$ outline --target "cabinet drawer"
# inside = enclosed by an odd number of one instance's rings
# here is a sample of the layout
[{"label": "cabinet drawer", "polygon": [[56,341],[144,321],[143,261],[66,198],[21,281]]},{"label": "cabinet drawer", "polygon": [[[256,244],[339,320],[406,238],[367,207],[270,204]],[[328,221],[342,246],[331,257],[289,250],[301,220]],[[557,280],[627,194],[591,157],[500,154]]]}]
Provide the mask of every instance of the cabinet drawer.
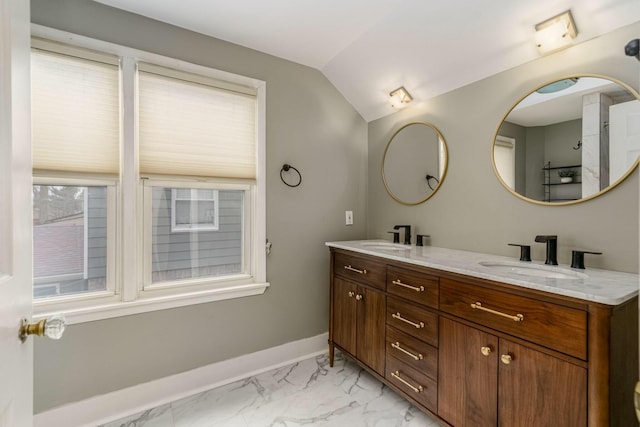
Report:
[{"label": "cabinet drawer", "polygon": [[437,309],[438,307],[438,288],[439,278],[435,276],[427,275],[396,267],[388,267],[387,272],[387,289],[388,293],[409,299],[415,302]]},{"label": "cabinet drawer", "polygon": [[387,358],[393,357],[434,379],[437,379],[438,355],[438,349],[412,337],[394,328],[387,325],[386,330],[386,350]]},{"label": "cabinet drawer", "polygon": [[389,297],[387,300],[387,324],[414,337],[434,346],[438,346],[438,316],[434,313],[394,298]]},{"label": "cabinet drawer", "polygon": [[437,382],[393,357],[387,357],[386,372],[385,378],[401,390],[408,396],[414,399],[431,411],[436,412],[437,408]]},{"label": "cabinet drawer", "polygon": [[384,290],[385,286],[386,269],[386,265],[378,260],[370,258],[355,256],[336,252],[334,256],[334,273],[341,276]]},{"label": "cabinet drawer", "polygon": [[440,285],[440,310],[480,324],[582,359],[587,360],[587,312],[529,298],[445,279],[442,279]]}]

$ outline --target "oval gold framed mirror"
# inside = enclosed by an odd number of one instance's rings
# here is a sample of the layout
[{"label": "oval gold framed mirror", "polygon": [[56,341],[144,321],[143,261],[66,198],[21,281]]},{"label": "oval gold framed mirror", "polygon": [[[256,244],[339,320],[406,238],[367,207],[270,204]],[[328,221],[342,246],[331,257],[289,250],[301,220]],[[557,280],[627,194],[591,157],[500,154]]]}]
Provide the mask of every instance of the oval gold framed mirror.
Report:
[{"label": "oval gold framed mirror", "polygon": [[585,74],[569,76],[543,84],[524,96],[506,113],[496,131],[492,147],[492,163],[494,171],[502,185],[519,198],[533,203],[545,205],[569,205],[592,199],[614,188],[637,168],[640,151],[640,97],[634,89],[620,81],[599,75]]},{"label": "oval gold framed mirror", "polygon": [[405,125],[396,131],[390,139],[384,151],[382,162],[382,177],[384,185],[389,195],[398,202],[405,205],[415,205],[423,203],[435,194],[440,187],[446,174],[448,159],[447,147],[443,136],[435,126],[424,122],[413,122]]}]

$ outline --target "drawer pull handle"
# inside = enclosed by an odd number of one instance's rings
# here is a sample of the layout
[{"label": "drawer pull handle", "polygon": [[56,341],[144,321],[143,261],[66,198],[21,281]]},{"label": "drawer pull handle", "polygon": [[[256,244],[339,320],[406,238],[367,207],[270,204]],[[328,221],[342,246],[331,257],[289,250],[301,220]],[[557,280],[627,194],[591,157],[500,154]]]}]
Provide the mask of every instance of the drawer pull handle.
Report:
[{"label": "drawer pull handle", "polygon": [[424,292],[424,287],[422,286],[417,287],[409,285],[404,283],[399,280],[395,280],[391,282],[393,283],[392,284],[407,288],[413,290],[417,292]]},{"label": "drawer pull handle", "polygon": [[501,359],[502,363],[506,365],[510,364],[513,359],[513,357],[509,354],[503,354],[502,356],[501,354]]},{"label": "drawer pull handle", "polygon": [[355,297],[356,300],[359,301],[363,299],[363,295],[359,294],[358,293]]},{"label": "drawer pull handle", "polygon": [[425,326],[423,322],[421,322],[417,323],[409,320],[402,317],[400,313],[399,312],[397,313],[393,313],[392,316],[393,318],[401,321],[413,326],[418,329],[426,327]]},{"label": "drawer pull handle", "polygon": [[348,297],[352,298],[353,297],[355,296],[355,292],[351,291],[348,292]]},{"label": "drawer pull handle", "polygon": [[524,315],[521,314],[511,315],[504,313],[491,309],[481,306],[483,305],[479,302],[475,302],[477,303],[472,303],[471,306],[474,309],[476,309],[490,313],[500,316],[508,318],[516,322],[520,322],[524,320]]},{"label": "drawer pull handle", "polygon": [[394,342],[396,343],[391,343],[391,347],[398,350],[411,357],[416,361],[423,360],[423,355],[421,354],[416,355],[401,347],[399,342]]},{"label": "drawer pull handle", "polygon": [[487,356],[489,356],[490,355],[492,351],[491,347],[487,346],[483,346],[482,348],[481,346],[481,351],[482,355]]},{"label": "drawer pull handle", "polygon": [[419,393],[423,391],[423,387],[419,384],[417,387],[411,384],[402,378],[400,376],[399,370],[391,373],[392,377],[396,378],[398,380],[408,387],[412,389],[414,392]]},{"label": "drawer pull handle", "polygon": [[361,270],[354,268],[350,265],[346,265],[345,267],[344,265],[344,269],[361,274],[367,274],[367,270],[365,269]]}]

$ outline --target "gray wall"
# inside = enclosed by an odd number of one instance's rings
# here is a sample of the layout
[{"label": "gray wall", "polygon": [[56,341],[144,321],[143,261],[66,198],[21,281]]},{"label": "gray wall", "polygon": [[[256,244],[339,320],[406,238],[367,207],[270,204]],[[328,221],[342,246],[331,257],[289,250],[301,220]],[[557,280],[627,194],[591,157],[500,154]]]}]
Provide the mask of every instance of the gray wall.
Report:
[{"label": "gray wall", "polygon": [[[574,73],[595,73],[619,79],[638,89],[640,62],[624,55],[624,45],[640,33],[640,22],[611,33],[512,69],[430,100],[422,107],[408,108],[388,117],[369,123],[369,178],[367,235],[371,238],[390,239],[386,232],[395,224],[413,224],[417,229],[415,233],[430,234],[431,245],[517,257],[517,248],[508,247],[508,243],[532,244],[533,259],[544,259],[544,244],[533,243],[536,234],[555,234],[559,236],[558,257],[560,264],[570,263],[571,249],[580,248],[604,251],[602,256],[592,256],[587,259],[587,266],[634,272],[638,271],[638,174],[637,170],[621,185],[599,198],[575,205],[550,207],[533,204],[515,197],[500,184],[494,174],[490,157],[493,138],[503,116],[524,94],[546,82]],[[385,145],[393,133],[404,124],[417,120],[433,123],[443,134],[449,149],[449,169],[440,190],[424,204],[414,207],[403,206],[393,201],[385,192],[378,170]]]},{"label": "gray wall", "polygon": [[[220,361],[326,332],[328,328],[328,292],[329,256],[324,241],[365,238],[365,199],[367,191],[367,124],[319,71],[257,52],[85,0],[32,0],[32,22],[267,81],[267,235],[273,244],[272,254],[267,258],[267,278],[271,286],[264,295],[162,311],[70,326],[61,341],[41,340],[35,344],[35,412]],[[303,179],[301,187],[289,188],[280,181],[279,172],[283,163],[290,163],[301,171]],[[354,210],[354,226],[344,226],[344,210]]]}]

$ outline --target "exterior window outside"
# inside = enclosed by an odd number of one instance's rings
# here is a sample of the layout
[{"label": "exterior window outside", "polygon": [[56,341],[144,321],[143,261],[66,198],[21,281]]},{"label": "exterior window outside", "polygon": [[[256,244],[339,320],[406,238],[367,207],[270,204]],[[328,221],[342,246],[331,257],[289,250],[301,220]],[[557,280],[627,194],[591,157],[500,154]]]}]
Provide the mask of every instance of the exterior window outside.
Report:
[{"label": "exterior window outside", "polygon": [[198,230],[218,230],[218,191],[210,189],[181,189],[171,189],[171,232],[186,232]]},{"label": "exterior window outside", "polygon": [[55,185],[33,185],[33,240],[34,262],[33,270],[34,282],[33,290],[34,298],[42,298],[106,290],[106,259],[107,255],[106,242],[107,224],[106,187],[61,186]]},{"label": "exterior window outside", "polygon": [[242,228],[243,208],[243,191],[235,190],[225,190],[152,187],[152,283],[179,281],[186,279],[227,276],[241,273],[243,269],[243,232]]}]

